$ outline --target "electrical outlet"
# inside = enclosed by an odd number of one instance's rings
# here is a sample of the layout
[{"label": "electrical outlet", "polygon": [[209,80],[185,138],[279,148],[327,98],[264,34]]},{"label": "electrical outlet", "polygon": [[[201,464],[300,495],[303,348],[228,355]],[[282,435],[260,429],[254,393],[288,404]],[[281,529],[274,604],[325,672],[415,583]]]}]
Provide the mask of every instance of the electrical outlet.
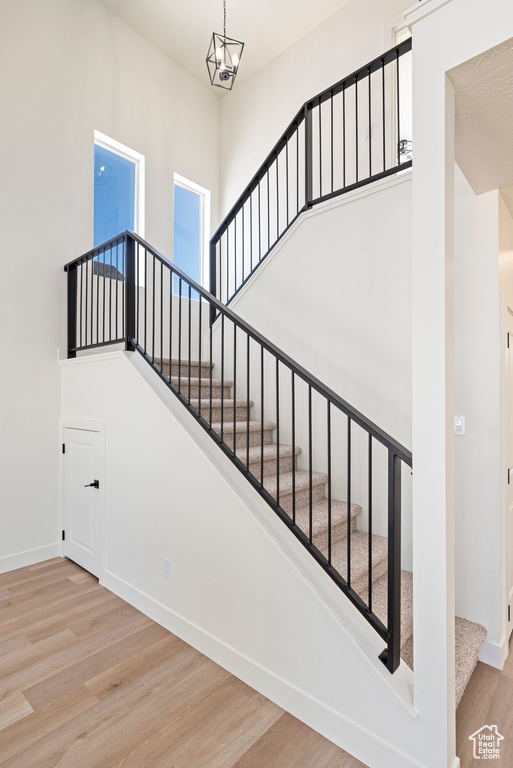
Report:
[{"label": "electrical outlet", "polygon": [[171,563],[170,559],[166,558],[163,558],[162,570],[163,574],[164,577],[170,579],[171,577]]}]

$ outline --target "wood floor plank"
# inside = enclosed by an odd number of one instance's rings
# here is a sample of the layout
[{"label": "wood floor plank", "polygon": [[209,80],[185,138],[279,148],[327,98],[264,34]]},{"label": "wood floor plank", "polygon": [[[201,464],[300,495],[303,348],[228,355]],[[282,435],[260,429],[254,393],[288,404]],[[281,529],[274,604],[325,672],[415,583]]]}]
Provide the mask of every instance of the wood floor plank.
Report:
[{"label": "wood floor plank", "polygon": [[69,561],[56,559],[3,576],[16,593],[3,596],[10,604],[6,622],[0,619],[0,685],[11,720],[0,732],[0,767],[5,768],[243,768],[314,768],[362,768],[360,764],[229,673],[99,585],[97,580]]},{"label": "wood floor plank", "polygon": [[88,680],[85,684],[90,691],[100,700],[128,685],[135,680],[144,676],[150,671],[187,647],[186,643],[168,632],[167,636],[152,644],[148,645],[122,662],[109,668],[101,673]]},{"label": "wood floor plank", "polygon": [[33,709],[21,692],[15,690],[9,691],[0,696],[0,730],[6,728],[13,723],[31,713]]},{"label": "wood floor plank", "polygon": [[17,762],[18,755],[24,752],[29,744],[33,744],[47,736],[57,729],[65,727],[67,723],[98,703],[97,698],[86,687],[76,689],[52,702],[37,712],[32,713],[0,732],[0,766],[13,765]]},{"label": "wood floor plank", "polygon": [[144,617],[134,617],[132,625],[128,630],[128,621],[125,625],[124,630],[125,637],[108,645],[95,653],[27,688],[23,689],[24,694],[34,710],[40,709],[53,699],[60,697],[74,688],[83,684],[92,677],[92,669],[97,674],[135,653],[162,635],[163,629],[153,624],[140,628],[141,623],[144,624]]}]

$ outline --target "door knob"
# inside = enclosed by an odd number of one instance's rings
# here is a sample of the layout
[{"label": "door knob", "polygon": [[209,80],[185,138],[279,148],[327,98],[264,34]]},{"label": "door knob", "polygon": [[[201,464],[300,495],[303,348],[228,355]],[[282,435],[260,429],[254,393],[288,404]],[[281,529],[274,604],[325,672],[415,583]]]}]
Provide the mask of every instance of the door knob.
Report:
[{"label": "door knob", "polygon": [[97,480],[95,480],[89,484],[87,484],[83,487],[92,487],[96,489],[99,489],[99,481]]}]

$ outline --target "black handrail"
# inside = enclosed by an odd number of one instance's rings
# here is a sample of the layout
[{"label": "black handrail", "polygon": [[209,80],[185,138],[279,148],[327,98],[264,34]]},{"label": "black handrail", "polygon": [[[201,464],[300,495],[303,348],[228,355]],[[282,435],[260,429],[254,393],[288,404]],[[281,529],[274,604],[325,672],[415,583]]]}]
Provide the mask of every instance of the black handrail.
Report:
[{"label": "black handrail", "polygon": [[[210,292],[228,305],[301,214],[315,205],[412,167],[410,144],[401,139],[400,76],[400,58],[411,51],[413,41],[409,38],[306,102],[293,119],[220,225],[210,240]],[[365,152],[361,146],[366,140],[368,148]],[[363,131],[366,139],[358,139]]]},{"label": "black handrail", "polygon": [[[128,231],[68,263],[64,268],[68,276],[68,357],[74,357],[78,351],[123,341],[126,349],[138,351],[214,440],[388,644],[381,657],[391,673],[398,667],[400,656],[400,567],[401,463],[412,467],[411,453],[238,316],[136,234]],[[375,440],[385,449],[387,458],[388,574],[388,614],[386,624],[372,611],[372,550],[373,486],[377,481],[374,468],[379,459],[373,449]],[[352,464],[359,451],[353,446],[358,428],[368,436],[368,459],[369,581],[364,587],[352,584],[353,533],[351,528]],[[282,435],[292,435],[292,501],[283,502],[285,494],[279,480],[285,474],[281,449],[277,446],[272,473],[276,480],[272,488],[264,470],[264,442],[275,427],[279,447]],[[345,483],[347,515],[346,532],[345,575],[339,571],[340,545],[334,541],[336,526],[332,519],[335,489]],[[301,428],[308,446],[307,486],[302,492],[309,511],[305,521],[296,516],[299,507],[295,458]],[[321,548],[314,542],[316,489],[322,488],[327,482],[328,541]],[[321,441],[326,447],[327,480],[320,479],[314,467],[314,454],[319,453],[312,416],[320,407],[325,423]],[[240,405],[237,396],[240,391],[247,400],[260,398],[260,418],[250,422],[249,406]],[[220,398],[213,398],[212,367],[216,353],[221,372]],[[250,465],[250,435],[258,432],[260,439],[256,466]],[[335,466],[339,451],[346,452],[345,481]],[[214,312],[220,319],[210,331],[205,345],[206,321]],[[112,268],[113,250],[123,245],[123,261]],[[124,334],[106,332],[114,317],[118,318]],[[275,421],[270,425],[264,414],[270,407]],[[231,399],[225,395],[229,385],[234,391]],[[232,381],[227,382],[227,372],[231,372]],[[303,390],[303,411],[301,407],[301,386]]]}]

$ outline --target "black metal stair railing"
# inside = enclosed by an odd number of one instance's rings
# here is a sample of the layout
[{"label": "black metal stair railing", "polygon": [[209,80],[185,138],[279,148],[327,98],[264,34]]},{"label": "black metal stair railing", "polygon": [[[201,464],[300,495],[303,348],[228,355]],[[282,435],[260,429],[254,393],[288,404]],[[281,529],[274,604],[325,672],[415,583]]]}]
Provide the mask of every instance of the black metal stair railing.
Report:
[{"label": "black metal stair railing", "polygon": [[[317,379],[134,233],[126,232],[65,265],[68,285],[68,356],[123,341],[126,348],[141,355],[362,614],[387,645],[380,657],[392,673],[400,662],[401,472],[412,466],[411,453]],[[379,522],[388,532],[386,564],[387,594],[386,622],[381,620],[374,610],[373,599],[375,560],[371,535]],[[356,535],[351,518],[352,501],[364,502],[368,537],[365,551],[356,553]],[[327,516],[327,537],[320,543],[316,537],[318,487]],[[353,577],[356,556],[365,556],[368,577],[356,584]],[[347,514],[335,522],[333,511],[338,500],[345,502]],[[277,446],[269,469],[266,448],[274,440]],[[290,448],[287,460],[281,448],[284,444]],[[218,316],[217,322],[210,328],[210,316]],[[300,445],[305,447],[295,466]],[[299,492],[298,478],[304,483]]]},{"label": "black metal stair railing", "polygon": [[399,98],[409,76],[412,42],[409,38],[307,102],[299,111],[210,240],[210,292],[225,304],[229,303],[245,284],[266,257],[303,212],[320,203],[411,167],[411,147],[409,100]]}]

